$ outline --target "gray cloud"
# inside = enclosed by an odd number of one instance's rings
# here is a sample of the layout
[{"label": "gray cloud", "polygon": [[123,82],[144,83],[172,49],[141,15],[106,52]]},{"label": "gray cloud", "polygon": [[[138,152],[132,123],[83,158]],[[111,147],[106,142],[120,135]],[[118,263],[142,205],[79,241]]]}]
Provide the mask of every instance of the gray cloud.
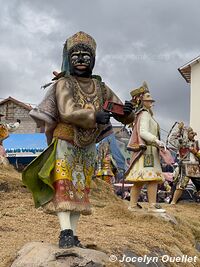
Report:
[{"label": "gray cloud", "polygon": [[154,110],[155,116],[161,124],[161,128],[168,130],[174,121],[182,120],[188,123],[189,119],[189,87],[178,72],[177,68],[199,55],[199,45],[200,41],[199,30],[199,10],[200,4],[198,0],[185,1],[177,0],[171,1],[149,0],[105,0],[67,1],[39,0],[31,1],[20,0],[6,1],[0,0],[1,7],[0,12],[0,30],[1,34],[0,53],[0,98],[11,96],[19,100],[29,103],[38,103],[44,94],[40,86],[51,80],[53,70],[59,70],[61,65],[63,44],[66,38],[78,31],[82,30],[92,35],[97,40],[97,57],[94,71],[102,76],[104,81],[124,100],[130,98],[130,90],[139,86],[145,79],[156,102]]}]

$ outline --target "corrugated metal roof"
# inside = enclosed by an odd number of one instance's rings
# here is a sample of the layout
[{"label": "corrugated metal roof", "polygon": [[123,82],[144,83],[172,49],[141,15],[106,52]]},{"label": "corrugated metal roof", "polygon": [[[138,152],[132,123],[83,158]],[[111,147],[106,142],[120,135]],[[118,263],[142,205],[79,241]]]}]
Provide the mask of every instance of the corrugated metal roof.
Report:
[{"label": "corrugated metal roof", "polygon": [[23,134],[16,134],[12,133],[14,134],[10,134],[8,138],[3,141],[3,145],[6,150],[13,149],[39,149],[41,150],[46,148],[47,146],[46,137],[44,133]]}]

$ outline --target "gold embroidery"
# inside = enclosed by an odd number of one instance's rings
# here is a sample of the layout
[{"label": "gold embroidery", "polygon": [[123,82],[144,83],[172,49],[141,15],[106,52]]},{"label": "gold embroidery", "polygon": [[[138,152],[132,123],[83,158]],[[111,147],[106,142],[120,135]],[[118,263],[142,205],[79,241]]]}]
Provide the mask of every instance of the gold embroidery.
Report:
[{"label": "gold embroidery", "polygon": [[8,137],[8,130],[6,126],[2,124],[0,124],[0,139],[6,139],[4,138]]},{"label": "gold embroidery", "polygon": [[67,50],[69,50],[74,46],[78,44],[82,43],[88,46],[92,49],[93,53],[95,54],[96,47],[96,43],[92,36],[91,36],[88,34],[84,32],[80,31],[81,32],[78,32],[72,36],[67,39],[65,46],[67,46]]},{"label": "gold embroidery", "polygon": [[85,180],[86,180],[85,185],[86,183],[86,187],[90,187],[91,182],[91,178],[94,173],[94,167],[90,166],[91,167],[86,168],[86,166],[84,166]]},{"label": "gold embroidery", "polygon": [[74,138],[74,129],[72,125],[64,123],[58,123],[54,131],[53,136],[63,140],[72,141]]},{"label": "gold embroidery", "polygon": [[56,161],[56,162],[53,175],[53,182],[58,181],[56,180],[60,180],[67,179],[71,181],[72,179],[72,169],[69,164],[68,165],[64,159],[59,159],[57,160]]},{"label": "gold embroidery", "polygon": [[[96,111],[100,111],[103,104],[103,99],[102,90],[100,84],[101,83],[94,79],[92,80],[94,85],[94,91],[91,93],[87,93],[83,91],[78,82],[74,77],[70,76],[69,77],[69,85],[70,87],[71,85],[74,96],[74,100],[77,105],[81,106],[79,107],[84,109],[89,107],[91,110],[91,108]],[[74,129],[74,142],[77,146],[82,147],[84,147],[94,142],[96,142],[96,140],[101,131],[101,129],[100,128],[88,129],[84,129],[80,127],[75,126]]]}]

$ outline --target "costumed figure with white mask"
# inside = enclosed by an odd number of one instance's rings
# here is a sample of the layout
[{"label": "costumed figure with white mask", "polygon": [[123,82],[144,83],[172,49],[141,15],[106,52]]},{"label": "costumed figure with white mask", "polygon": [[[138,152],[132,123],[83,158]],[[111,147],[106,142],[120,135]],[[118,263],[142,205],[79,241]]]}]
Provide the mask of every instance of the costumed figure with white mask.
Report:
[{"label": "costumed figure with white mask", "polygon": [[175,150],[177,154],[178,164],[174,171],[174,182],[176,187],[171,203],[173,205],[177,203],[181,196],[184,190],[187,186],[190,180],[190,178],[196,188],[197,192],[200,191],[200,154],[198,142],[195,138],[196,134],[197,135],[191,127],[186,127],[183,122],[176,122],[172,128],[168,137],[168,141],[170,146]]},{"label": "costumed figure with white mask", "polygon": [[163,182],[164,178],[162,172],[159,153],[159,148],[163,148],[165,145],[160,139],[159,126],[153,116],[152,107],[154,101],[151,96],[146,82],[144,82],[142,86],[132,91],[131,94],[133,103],[136,110],[136,118],[133,124],[132,129],[132,134],[127,148],[132,151],[133,151],[131,160],[130,165],[126,173],[126,181],[133,183],[131,190],[130,199],[129,210],[134,211],[139,211],[142,207],[138,203],[139,196],[142,188],[146,183],[147,187],[147,192],[149,205],[148,210],[150,212],[166,212],[160,205],[156,203],[157,195],[157,190],[158,184]]},{"label": "costumed figure with white mask", "polygon": [[[25,169],[23,173],[23,182],[32,192],[36,208],[41,207],[57,215],[59,219],[61,230],[59,238],[59,248],[65,248],[76,246],[82,246],[78,238],[76,230],[80,214],[87,215],[91,214],[91,207],[89,199],[89,195],[91,180],[94,174],[96,154],[96,144],[111,132],[104,131],[110,123],[110,113],[103,110],[103,105],[106,100],[122,104],[120,100],[110,88],[101,81],[92,77],[92,73],[95,62],[96,44],[95,40],[89,35],[83,32],[79,32],[68,38],[64,46],[62,72],[56,74],[55,82],[48,91],[46,96],[39,106],[31,111],[31,115],[39,125],[45,125],[45,130],[49,144],[48,148]],[[126,102],[123,106],[123,115],[117,116],[113,115],[117,120],[123,123],[130,123],[134,118],[133,106],[130,102]]]}]

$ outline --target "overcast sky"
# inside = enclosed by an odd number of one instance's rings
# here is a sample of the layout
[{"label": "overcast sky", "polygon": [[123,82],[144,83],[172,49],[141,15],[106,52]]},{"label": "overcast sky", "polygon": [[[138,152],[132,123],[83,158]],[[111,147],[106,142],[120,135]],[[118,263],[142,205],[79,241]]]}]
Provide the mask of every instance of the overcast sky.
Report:
[{"label": "overcast sky", "polygon": [[174,122],[182,120],[188,123],[189,119],[190,86],[185,81],[177,69],[200,54],[200,18],[199,14],[200,6],[199,0],[170,0],[166,1],[156,0],[58,0],[16,0],[6,1],[0,0],[0,31],[1,35],[0,48],[0,98],[11,96],[23,102],[35,104],[39,103],[45,92],[40,87],[51,80],[53,70],[60,70],[61,65],[63,44],[68,37],[80,30],[87,32],[94,37],[97,43],[97,55],[94,73],[101,75],[105,83],[112,88],[123,101],[130,99],[130,91],[140,86],[144,80],[148,83],[150,91],[156,101],[154,110],[154,114],[162,129],[168,130]]}]

